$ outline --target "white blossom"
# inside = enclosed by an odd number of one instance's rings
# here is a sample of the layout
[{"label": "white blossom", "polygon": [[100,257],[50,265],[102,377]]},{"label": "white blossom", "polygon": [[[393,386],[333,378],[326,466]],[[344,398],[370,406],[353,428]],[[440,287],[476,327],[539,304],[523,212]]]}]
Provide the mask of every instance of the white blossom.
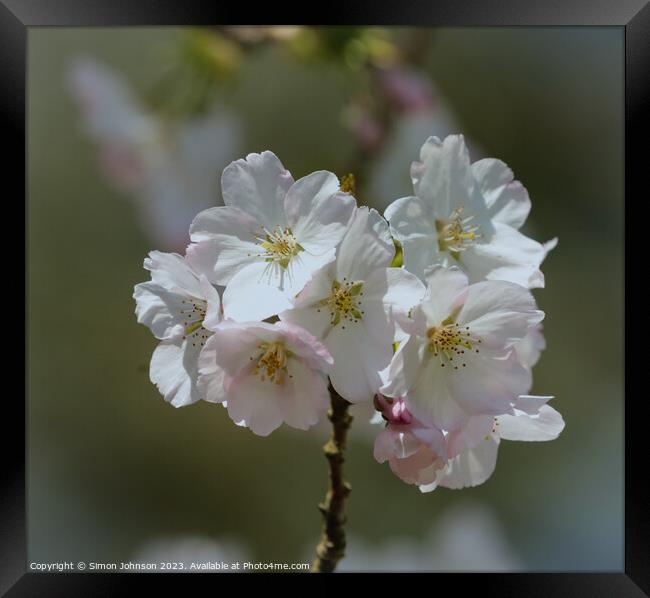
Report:
[{"label": "white blossom", "polygon": [[247,427],[256,434],[266,436],[285,422],[292,427],[305,430],[317,423],[324,414],[330,401],[326,375],[331,367],[332,359],[326,348],[306,330],[289,323],[239,323],[224,321],[213,328],[214,334],[207,342],[200,356],[199,387],[208,401],[225,404],[232,420],[239,425]]},{"label": "white blossom", "polygon": [[144,262],[144,267],[151,272],[151,281],[135,285],[133,296],[136,302],[136,314],[138,322],[146,325],[160,342],[153,354],[150,367],[150,379],[158,388],[168,402],[177,407],[188,405],[203,398],[197,387],[198,371],[198,356],[207,339],[212,333],[204,327],[209,324],[216,325],[222,318],[220,299],[217,291],[209,282],[206,277],[195,272],[183,257],[177,254],[152,251]]},{"label": "white blossom", "polygon": [[420,304],[411,310],[412,321],[407,339],[400,344],[385,374],[386,382],[380,392],[391,397],[405,397],[410,408],[419,419],[430,422],[440,429],[451,430],[461,428],[472,415],[499,415],[511,411],[511,404],[519,395],[528,391],[531,385],[531,372],[519,363],[513,345],[525,337],[529,330],[541,321],[544,315],[537,307],[530,291],[516,284],[500,281],[485,281],[469,285],[467,278],[458,268],[433,267],[427,276],[427,292]]},{"label": "white blossom", "polygon": [[433,265],[456,266],[466,273],[471,283],[486,280],[504,280],[532,288],[544,286],[544,277],[540,270],[541,263],[555,242],[543,245],[522,234],[519,230],[527,218],[531,205],[527,190],[514,177],[512,171],[500,160],[486,158],[472,164],[462,135],[450,135],[442,141],[431,136],[421,148],[419,162],[413,162],[410,170],[415,195],[396,200],[386,210],[385,215],[395,236],[403,245],[405,267],[423,279],[427,269]]},{"label": "white blossom", "polygon": [[222,190],[225,206],[205,210],[196,217],[191,226],[192,245],[187,249],[188,259],[214,283],[227,286],[223,299],[225,308],[236,321],[262,320],[290,307],[292,298],[300,292],[315,270],[334,259],[336,247],[343,237],[355,205],[352,195],[340,191],[339,182],[334,174],[324,171],[315,172],[295,182],[274,153],[267,151],[260,154],[249,154],[245,160],[236,160],[223,171]]}]

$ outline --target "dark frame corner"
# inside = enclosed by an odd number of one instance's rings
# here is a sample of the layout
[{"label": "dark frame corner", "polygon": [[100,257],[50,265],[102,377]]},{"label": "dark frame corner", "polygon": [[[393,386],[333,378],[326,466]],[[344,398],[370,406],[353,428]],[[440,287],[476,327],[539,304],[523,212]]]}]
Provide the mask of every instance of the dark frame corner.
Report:
[{"label": "dark frame corner", "polygon": [[[625,29],[625,196],[646,204],[648,191],[641,191],[641,180],[646,174],[650,69],[650,4],[645,0],[598,1],[571,0],[561,3],[504,0],[441,0],[435,3],[418,0],[396,4],[352,0],[329,7],[323,18],[330,24],[384,24],[445,26],[564,25],[617,26]],[[1,141],[8,159],[5,170],[13,184],[13,197],[25,197],[25,124],[27,28],[49,26],[199,25],[223,23],[251,23],[245,8],[216,2],[204,7],[199,1],[147,0],[0,0],[0,29],[3,48],[0,54],[0,121],[2,125]],[[650,493],[645,482],[647,467],[644,419],[645,397],[639,394],[625,404],[625,571],[618,573],[565,573],[445,575],[443,581],[453,581],[457,591],[489,590],[503,596],[577,596],[596,598],[650,595]],[[8,596],[69,596],[123,595],[125,587],[160,582],[160,576],[104,574],[36,574],[27,572],[26,555],[25,456],[25,403],[5,395],[4,410],[4,457],[2,497],[0,512],[0,592],[8,591]],[[264,12],[255,11],[255,23],[306,23],[294,12],[274,6]],[[626,219],[626,275],[632,271],[630,245],[635,237],[634,227],[641,226],[640,218]],[[627,385],[630,389],[635,356],[630,351],[625,366]],[[627,310],[643,307],[637,293],[626,297]],[[210,576],[184,576],[184,584],[199,577],[210,582]],[[27,215],[15,201],[18,219]],[[175,577],[166,576],[165,585]]]}]

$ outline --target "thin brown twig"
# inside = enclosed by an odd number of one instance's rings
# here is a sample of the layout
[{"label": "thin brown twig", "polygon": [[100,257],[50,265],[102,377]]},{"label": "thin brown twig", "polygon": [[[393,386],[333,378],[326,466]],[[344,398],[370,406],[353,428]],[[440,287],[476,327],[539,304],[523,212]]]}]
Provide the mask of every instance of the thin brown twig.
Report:
[{"label": "thin brown twig", "polygon": [[332,424],[332,433],[330,438],[323,448],[324,452],[329,464],[329,487],[324,502],[318,505],[323,517],[323,527],[321,539],[316,549],[316,558],[312,565],[311,572],[333,572],[340,560],[344,557],[346,544],[345,528],[346,516],[345,510],[347,498],[350,494],[351,486],[344,478],[343,467],[347,433],[353,418],[348,411],[350,403],[339,395],[330,385],[331,406],[328,412],[328,417]]}]

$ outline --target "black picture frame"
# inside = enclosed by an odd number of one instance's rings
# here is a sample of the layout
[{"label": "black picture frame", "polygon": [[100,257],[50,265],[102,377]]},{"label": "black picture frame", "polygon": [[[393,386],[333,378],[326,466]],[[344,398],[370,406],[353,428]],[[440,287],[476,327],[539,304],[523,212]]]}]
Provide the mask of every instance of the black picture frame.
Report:
[{"label": "black picture frame", "polygon": [[[31,27],[79,26],[127,26],[241,24],[307,24],[317,16],[320,24],[411,25],[434,26],[611,26],[625,29],[625,196],[633,218],[626,218],[625,279],[637,272],[629,261],[643,249],[630,250],[635,239],[643,238],[643,218],[636,214],[637,205],[649,202],[642,181],[647,179],[647,115],[650,104],[650,7],[645,0],[572,0],[560,1],[516,0],[439,1],[407,0],[397,3],[362,0],[324,4],[319,15],[297,14],[290,4],[251,8],[235,3],[161,0],[0,0],[0,102],[1,142],[6,158],[4,174],[11,185],[4,205],[12,204],[15,214],[4,214],[14,222],[27,218],[18,198],[25,197],[25,121],[27,30]],[[460,595],[475,590],[485,595],[516,596],[583,596],[591,598],[650,595],[650,494],[646,484],[647,458],[644,424],[647,399],[643,391],[630,392],[633,378],[645,355],[641,344],[640,352],[626,350],[625,453],[625,568],[618,573],[437,574],[435,589],[451,583]],[[122,596],[130,587],[147,588],[163,579],[168,591],[178,582],[179,576],[70,573],[28,573],[26,564],[25,407],[20,394],[6,392],[2,414],[2,495],[0,519],[0,590],[8,590],[7,596]],[[638,292],[626,296],[626,313],[641,314],[645,302]],[[214,583],[212,576],[182,576],[182,584]],[[633,315],[625,326],[644,326]],[[5,248],[13,258],[14,244]],[[634,340],[626,333],[627,346]],[[9,326],[16,330],[15,316]],[[273,577],[281,581],[287,576]]]}]

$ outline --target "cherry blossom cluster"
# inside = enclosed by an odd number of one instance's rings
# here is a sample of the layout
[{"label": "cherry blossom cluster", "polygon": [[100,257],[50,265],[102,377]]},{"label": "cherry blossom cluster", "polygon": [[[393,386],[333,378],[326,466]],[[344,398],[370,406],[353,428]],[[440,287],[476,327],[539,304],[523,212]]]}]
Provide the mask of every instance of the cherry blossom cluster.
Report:
[{"label": "cherry blossom cluster", "polygon": [[564,425],[560,414],[545,403],[552,397],[531,395],[533,367],[545,345],[540,324],[544,316],[529,289],[545,285],[540,265],[555,242],[540,244],[520,232],[531,206],[527,192],[502,161],[487,158],[472,164],[462,135],[443,139],[429,137],[411,168],[414,195],[395,200],[382,216],[374,209],[358,205],[347,180],[321,170],[296,180],[273,153],[251,154],[226,166],[221,179],[223,205],[200,212],[192,222],[186,256],[152,251],[144,263],[152,280],[135,285],[136,316],[160,341],[151,359],[150,378],[171,405],[179,407],[201,400],[223,404],[234,423],[264,437],[283,424],[306,431],[324,417],[329,404],[329,385],[349,403],[374,402],[379,429],[373,455],[406,482],[428,492],[439,485],[457,489],[482,483],[493,473],[500,440],[549,440],[557,437]]}]

